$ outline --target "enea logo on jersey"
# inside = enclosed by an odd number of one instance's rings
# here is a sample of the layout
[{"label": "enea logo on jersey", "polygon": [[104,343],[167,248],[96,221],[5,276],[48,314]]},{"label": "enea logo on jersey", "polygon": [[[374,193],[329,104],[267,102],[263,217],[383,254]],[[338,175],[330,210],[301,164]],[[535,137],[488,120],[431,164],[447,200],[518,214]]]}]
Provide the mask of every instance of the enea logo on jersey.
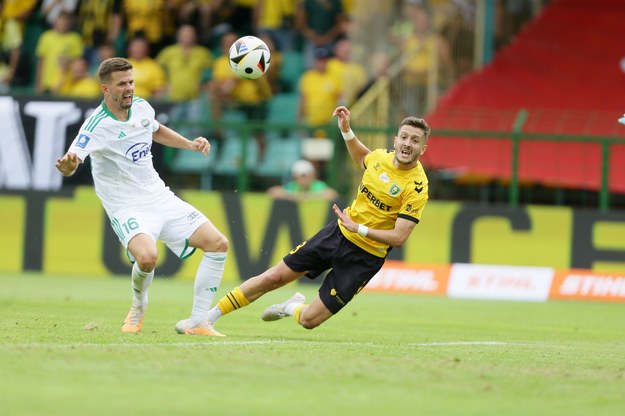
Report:
[{"label": "enea logo on jersey", "polygon": [[135,144],[128,149],[125,156],[131,158],[134,163],[141,159],[149,155],[151,147],[148,143],[143,142]]},{"label": "enea logo on jersey", "polygon": [[85,149],[90,140],[90,137],[84,134],[80,134],[77,141],[76,146],[81,148],[84,149]]}]

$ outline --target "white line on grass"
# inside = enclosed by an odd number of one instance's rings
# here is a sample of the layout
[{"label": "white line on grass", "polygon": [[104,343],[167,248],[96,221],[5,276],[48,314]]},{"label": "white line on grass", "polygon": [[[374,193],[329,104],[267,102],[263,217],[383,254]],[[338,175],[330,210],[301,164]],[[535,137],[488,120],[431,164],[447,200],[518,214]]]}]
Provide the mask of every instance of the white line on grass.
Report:
[{"label": "white line on grass", "polygon": [[[6,344],[0,345],[0,349],[27,349],[50,348],[71,349],[75,348],[130,347],[165,347],[169,346],[174,347],[200,347],[211,346],[209,347],[240,345],[265,345],[288,344],[323,345],[361,346],[374,347],[388,347],[388,344],[379,344],[368,342],[362,342],[318,341],[290,340],[274,340],[224,341],[211,339],[210,342],[178,342],[166,343],[162,342],[148,343],[72,343],[65,344],[39,343]],[[458,341],[456,342],[435,342],[417,343],[399,344],[396,346],[413,347],[443,347],[466,346],[540,346],[523,343],[492,341]]]},{"label": "white line on grass", "polygon": [[406,345],[412,346],[423,347],[427,347],[434,346],[432,347],[443,346],[473,346],[471,345],[480,346],[490,346],[513,345],[526,345],[528,344],[511,343],[507,342],[491,341],[459,341],[457,342],[441,342],[419,343],[411,343]]}]

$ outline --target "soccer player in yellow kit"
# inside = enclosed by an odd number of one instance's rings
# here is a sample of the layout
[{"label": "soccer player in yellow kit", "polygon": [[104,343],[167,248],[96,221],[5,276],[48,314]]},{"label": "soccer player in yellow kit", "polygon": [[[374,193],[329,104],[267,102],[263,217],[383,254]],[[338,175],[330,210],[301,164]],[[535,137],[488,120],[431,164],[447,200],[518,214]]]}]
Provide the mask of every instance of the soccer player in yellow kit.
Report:
[{"label": "soccer player in yellow kit", "polygon": [[351,206],[343,211],[335,204],[332,208],[338,219],[327,225],[311,238],[298,245],[276,265],[263,273],[247,280],[227,294],[209,311],[208,320],[212,323],[221,316],[247,305],[268,292],[283,286],[303,276],[314,277],[329,269],[316,297],[309,304],[305,304],[304,296],[298,293],[280,304],[270,306],[261,314],[264,321],[278,320],[286,316],[294,316],[297,322],[306,329],[313,329],[340,311],[369,281],[381,268],[385,260],[389,247],[401,247],[408,238],[419,221],[428,198],[428,180],[419,159],[426,149],[430,128],[424,119],[409,116],[400,123],[397,135],[393,138],[394,152],[383,149],[372,151],[357,139],[350,127],[350,112],[345,106],[339,106],[334,112],[351,158],[365,170],[355,198]]}]

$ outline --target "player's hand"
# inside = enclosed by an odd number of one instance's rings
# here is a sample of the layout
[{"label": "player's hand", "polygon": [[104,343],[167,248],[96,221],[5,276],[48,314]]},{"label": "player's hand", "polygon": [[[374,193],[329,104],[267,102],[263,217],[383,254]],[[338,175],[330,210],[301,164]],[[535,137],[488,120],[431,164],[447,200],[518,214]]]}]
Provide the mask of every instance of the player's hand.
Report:
[{"label": "player's hand", "polygon": [[75,153],[68,152],[61,158],[57,159],[55,166],[64,176],[71,176],[76,170],[80,162],[79,159]]},{"label": "player's hand", "polygon": [[341,131],[347,133],[350,129],[350,113],[348,109],[344,106],[338,106],[334,111],[332,115],[338,117],[338,126]]},{"label": "player's hand", "polygon": [[350,231],[354,232],[358,232],[358,224],[352,220],[346,213],[339,208],[337,204],[333,204],[332,208],[335,214],[340,221],[343,226]]},{"label": "player's hand", "polygon": [[211,147],[209,141],[205,138],[201,136],[193,140],[191,144],[192,146],[192,150],[196,152],[200,152],[204,154],[206,156],[208,156]]}]

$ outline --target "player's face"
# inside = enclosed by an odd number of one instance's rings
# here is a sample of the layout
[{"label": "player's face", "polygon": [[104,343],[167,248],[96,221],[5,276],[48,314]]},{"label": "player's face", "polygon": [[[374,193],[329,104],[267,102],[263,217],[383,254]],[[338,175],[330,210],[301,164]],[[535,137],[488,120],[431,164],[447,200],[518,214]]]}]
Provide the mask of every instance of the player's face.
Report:
[{"label": "player's face", "polygon": [[107,94],[111,102],[120,109],[128,110],[130,107],[131,109],[134,91],[134,80],[132,70],[125,71],[112,72],[110,82],[106,84],[105,94]]},{"label": "player's face", "polygon": [[412,168],[416,163],[420,155],[424,153],[427,147],[424,131],[421,128],[405,125],[400,127],[398,134],[394,139],[395,160],[398,166],[399,167]]}]

